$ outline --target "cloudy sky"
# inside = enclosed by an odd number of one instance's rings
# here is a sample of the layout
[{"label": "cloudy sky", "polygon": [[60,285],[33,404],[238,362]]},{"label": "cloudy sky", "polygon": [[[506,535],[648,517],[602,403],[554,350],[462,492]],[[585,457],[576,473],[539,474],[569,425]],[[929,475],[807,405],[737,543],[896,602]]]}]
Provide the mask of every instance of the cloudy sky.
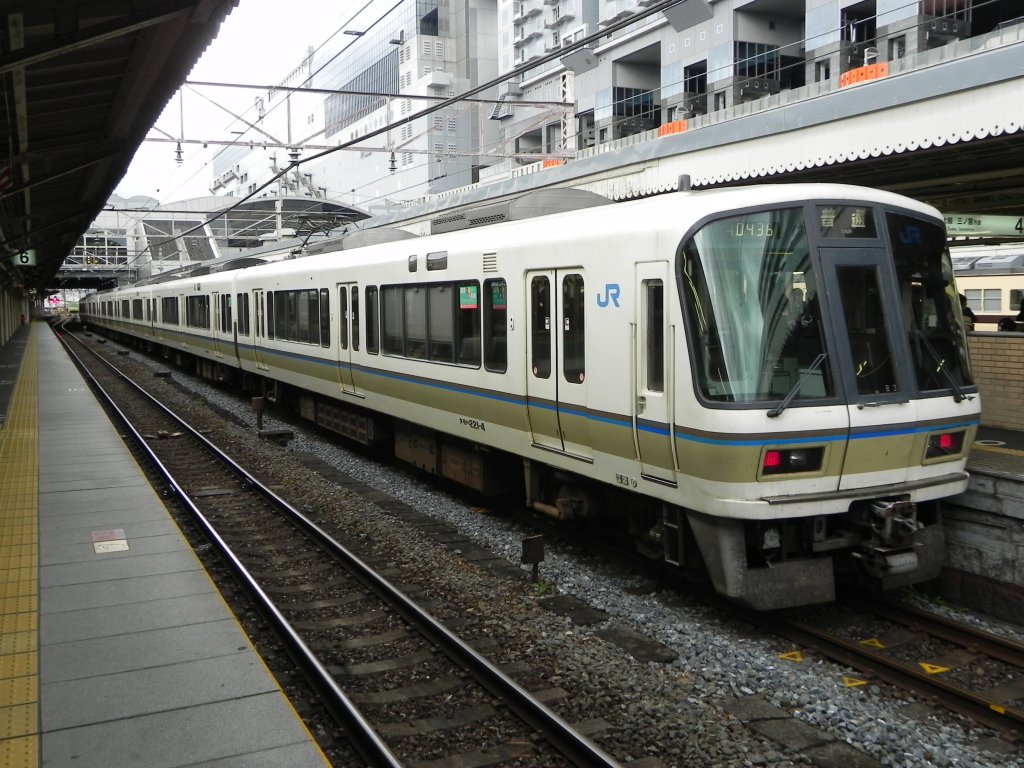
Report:
[{"label": "cloudy sky", "polygon": [[[238,5],[225,20],[218,35],[193,69],[188,79],[195,81],[267,85],[278,83],[300,63],[309,45],[318,46],[364,3],[359,0],[240,0]],[[176,144],[148,142],[143,143],[115,192],[123,197],[141,195],[153,197],[164,203],[208,195],[214,146],[204,149],[198,144],[182,144],[183,164],[175,162]],[[182,135],[182,121],[185,139],[225,141],[232,138],[230,132],[231,115],[207,101],[219,102],[238,113],[250,110],[260,92],[248,89],[206,88],[185,88],[171,99],[149,136],[166,138],[165,133],[176,139]]]}]

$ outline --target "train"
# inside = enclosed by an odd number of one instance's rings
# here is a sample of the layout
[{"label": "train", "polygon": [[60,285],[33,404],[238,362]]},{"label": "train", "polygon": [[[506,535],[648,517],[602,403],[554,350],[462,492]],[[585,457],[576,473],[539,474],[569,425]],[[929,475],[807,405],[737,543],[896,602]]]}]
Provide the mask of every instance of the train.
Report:
[{"label": "train", "polygon": [[784,184],[696,190],[681,190],[621,203],[581,190],[548,190],[438,215],[423,235],[389,228],[363,229],[316,245],[204,264],[85,297],[79,311],[87,326],[153,351],[214,381],[233,383],[354,441],[386,449],[416,467],[487,495],[516,494],[530,509],[632,542],[636,551],[703,580],[724,597],[760,611],[831,602],[844,578],[883,591],[934,579],[943,565],[942,501],[967,489],[966,458],[979,425],[980,409],[942,216],[934,208],[897,194],[841,184]]},{"label": "train", "polygon": [[975,317],[973,331],[1002,331],[1019,332],[1024,331],[1024,248],[1018,245],[1002,246],[973,246],[959,247],[952,250],[954,267],[957,283]]}]

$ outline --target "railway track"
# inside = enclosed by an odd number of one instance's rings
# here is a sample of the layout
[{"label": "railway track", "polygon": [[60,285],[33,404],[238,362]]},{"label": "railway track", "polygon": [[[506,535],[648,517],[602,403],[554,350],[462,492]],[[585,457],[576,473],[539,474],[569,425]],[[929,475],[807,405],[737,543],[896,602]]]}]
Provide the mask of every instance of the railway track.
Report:
[{"label": "railway track", "polygon": [[[845,595],[835,605],[785,613],[768,619],[773,631],[799,645],[857,670],[865,680],[877,679],[917,693],[928,703],[946,708],[1003,733],[1010,741],[1024,741],[1024,644],[933,613],[877,599],[870,600],[862,596]],[[858,685],[862,677],[849,677],[848,684]]]},{"label": "railway track", "polygon": [[368,766],[485,766],[513,760],[517,766],[545,765],[614,766],[618,763],[576,728],[562,720],[543,702],[565,694],[557,689],[530,693],[509,677],[513,670],[499,670],[474,648],[391,581],[402,577],[376,569],[357,557],[203,436],[161,405],[107,360],[66,332],[61,337],[88,379],[117,413],[162,476],[168,492],[192,513],[317,691],[323,705],[343,727],[353,750]]}]

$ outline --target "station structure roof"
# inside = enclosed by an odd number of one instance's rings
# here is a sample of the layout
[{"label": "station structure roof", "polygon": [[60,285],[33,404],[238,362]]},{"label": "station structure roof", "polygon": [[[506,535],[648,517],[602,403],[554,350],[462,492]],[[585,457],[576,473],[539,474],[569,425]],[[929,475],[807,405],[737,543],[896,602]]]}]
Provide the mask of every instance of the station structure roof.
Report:
[{"label": "station structure roof", "polygon": [[[238,0],[5,0],[0,7],[0,187],[0,283],[10,280],[40,294],[51,286],[64,259],[107,202],[152,125],[212,40]],[[11,266],[28,253],[36,266]]]}]

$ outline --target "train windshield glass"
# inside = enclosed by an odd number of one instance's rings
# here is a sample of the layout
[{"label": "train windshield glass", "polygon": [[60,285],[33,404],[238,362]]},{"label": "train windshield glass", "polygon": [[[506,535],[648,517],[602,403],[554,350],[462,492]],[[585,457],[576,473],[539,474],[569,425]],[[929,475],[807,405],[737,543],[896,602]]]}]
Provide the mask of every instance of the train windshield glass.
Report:
[{"label": "train windshield glass", "polygon": [[953,267],[947,250],[944,229],[939,224],[900,214],[888,213],[887,221],[900,294],[901,307],[917,386],[920,391],[959,392],[959,387],[973,384],[968,355],[962,312],[955,284]]},{"label": "train windshield glass", "polygon": [[825,352],[821,314],[818,308],[818,280],[812,264],[801,208],[755,212],[713,221],[701,228],[684,246],[681,266],[685,309],[694,338],[693,355],[698,387],[706,398],[724,402],[778,401],[795,390],[794,400],[826,397],[835,394],[829,366],[817,358]]}]

